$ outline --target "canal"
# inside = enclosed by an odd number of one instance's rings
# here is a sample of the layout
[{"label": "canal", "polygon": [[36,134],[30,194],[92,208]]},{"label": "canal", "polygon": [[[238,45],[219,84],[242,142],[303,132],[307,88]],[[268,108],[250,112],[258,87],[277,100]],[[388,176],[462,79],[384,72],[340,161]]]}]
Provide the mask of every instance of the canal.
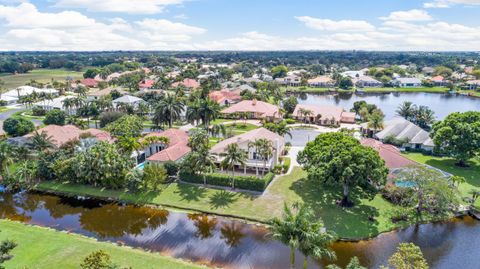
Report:
[{"label": "canal", "polygon": [[[176,257],[214,266],[228,268],[288,268],[289,260],[289,251],[286,246],[270,238],[266,227],[244,223],[240,221],[206,215],[181,213],[147,207],[127,205],[89,199],[78,199],[38,193],[21,192],[16,194],[0,193],[0,218],[7,219],[53,228],[57,230],[68,231],[96,238],[102,241],[107,241],[145,249]],[[385,263],[400,242],[413,242],[421,247],[432,268],[478,268],[478,257],[480,257],[480,241],[476,240],[480,233],[480,224],[468,217],[446,222],[413,226],[394,232],[383,234],[371,240],[356,242],[338,242],[333,245],[338,257],[337,264],[346,265],[352,256],[358,256],[364,265],[374,269]],[[310,261],[310,268],[322,268],[326,263],[322,261]],[[297,254],[297,268],[301,268],[302,256]]]}]

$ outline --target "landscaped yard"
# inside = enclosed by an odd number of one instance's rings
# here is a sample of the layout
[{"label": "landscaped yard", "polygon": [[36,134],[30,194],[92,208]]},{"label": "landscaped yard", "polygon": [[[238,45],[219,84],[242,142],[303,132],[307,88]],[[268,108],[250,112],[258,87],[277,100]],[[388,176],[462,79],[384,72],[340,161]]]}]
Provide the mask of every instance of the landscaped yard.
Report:
[{"label": "landscaped yard", "polygon": [[200,187],[182,183],[174,183],[167,185],[162,191],[139,194],[133,194],[120,191],[105,190],[92,187],[51,182],[45,182],[38,185],[39,190],[50,190],[67,193],[105,197],[113,197],[127,202],[144,204],[142,203],[161,205],[172,208],[177,208],[185,210],[193,210],[248,219],[255,221],[266,222],[273,217],[281,215],[284,201],[289,204],[299,201],[309,204],[323,220],[327,228],[336,232],[342,238],[366,238],[390,230],[397,226],[389,220],[389,214],[395,206],[389,203],[379,195],[374,196],[372,200],[363,199],[353,196],[352,200],[356,202],[355,208],[342,208],[336,205],[335,201],[341,198],[341,189],[335,190],[323,188],[316,182],[306,179],[306,172],[297,166],[292,173],[281,177],[273,181],[263,196],[256,196],[248,194]]},{"label": "landscaped yard", "polygon": [[[417,162],[429,165],[435,167],[451,174],[464,177],[466,180],[466,182],[460,185],[459,189],[463,197],[470,197],[469,190],[476,189],[480,190],[480,160],[470,160],[470,167],[465,168],[463,167],[459,167],[455,165],[455,160],[451,158],[445,158],[432,156],[419,153],[405,153],[404,156]],[[480,207],[480,199],[478,199],[475,205],[476,207]]]},{"label": "landscaped yard", "polygon": [[363,90],[367,92],[425,92],[442,93],[447,92],[449,89],[445,87],[428,87],[408,88],[398,88],[388,87],[384,87],[382,88],[364,88]]},{"label": "landscaped yard", "polygon": [[165,268],[179,268],[183,269],[196,268],[205,268],[203,267],[172,258],[125,247],[120,247],[109,243],[97,242],[96,240],[73,234],[69,234],[64,232],[59,232],[49,229],[26,225],[20,223],[2,220],[0,222],[0,240],[14,240],[18,245],[12,252],[14,258],[3,265],[7,268],[30,268],[43,269],[60,268],[64,269],[75,268],[79,268],[83,258],[96,250],[105,250],[111,257],[113,262],[123,268],[131,267],[136,269]]},{"label": "landscaped yard", "polygon": [[307,86],[303,86],[295,87],[290,86],[288,87],[283,87],[282,89],[287,92],[296,92],[315,93],[319,93],[328,92],[329,90],[329,88],[311,87]]},{"label": "landscaped yard", "polygon": [[25,74],[20,74],[14,75],[10,74],[6,75],[0,75],[0,79],[2,79],[5,83],[5,87],[8,89],[12,89],[24,85],[32,79],[42,83],[46,83],[51,82],[52,79],[57,80],[63,82],[69,76],[75,79],[80,79],[84,77],[82,72],[63,70],[65,69],[37,69],[29,72]]}]

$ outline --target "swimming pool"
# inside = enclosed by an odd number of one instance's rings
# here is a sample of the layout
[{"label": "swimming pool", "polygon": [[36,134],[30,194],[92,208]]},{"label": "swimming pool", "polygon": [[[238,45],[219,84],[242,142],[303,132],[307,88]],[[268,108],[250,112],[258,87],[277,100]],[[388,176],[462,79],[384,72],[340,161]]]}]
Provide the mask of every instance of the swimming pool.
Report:
[{"label": "swimming pool", "polygon": [[416,186],[416,183],[411,181],[396,181],[395,184],[398,187],[407,188],[411,188]]},{"label": "swimming pool", "polygon": [[145,166],[145,162],[139,164],[134,168],[138,169],[143,170]]}]

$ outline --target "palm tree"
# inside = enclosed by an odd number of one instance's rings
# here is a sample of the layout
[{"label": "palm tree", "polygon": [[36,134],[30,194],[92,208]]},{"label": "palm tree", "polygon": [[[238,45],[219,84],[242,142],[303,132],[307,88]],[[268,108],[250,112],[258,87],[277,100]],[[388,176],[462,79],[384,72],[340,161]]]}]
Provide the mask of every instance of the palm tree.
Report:
[{"label": "palm tree", "polygon": [[157,105],[155,110],[155,114],[153,120],[158,126],[166,120],[170,129],[173,125],[173,121],[179,118],[181,114],[184,110],[184,104],[180,99],[173,95],[166,95],[163,99],[159,101]]},{"label": "palm tree", "polygon": [[201,150],[193,153],[192,157],[192,161],[196,171],[197,172],[203,175],[204,186],[205,185],[207,184],[206,179],[206,173],[210,173],[214,170],[215,166],[215,158],[209,153],[208,149],[203,149]]},{"label": "palm tree", "polygon": [[13,149],[7,142],[4,141],[0,142],[0,170],[1,174],[5,173],[8,178],[9,174],[9,166],[14,163],[13,162]]},{"label": "palm tree", "polygon": [[29,185],[32,183],[32,179],[33,179],[36,173],[36,163],[31,161],[23,161],[23,162],[19,164],[15,172],[15,176],[23,183]]},{"label": "palm tree", "polygon": [[316,259],[326,258],[331,260],[336,259],[335,252],[329,248],[330,245],[336,238],[332,235],[323,231],[322,230],[324,225],[320,222],[316,222],[312,223],[309,221],[303,224],[306,224],[305,229],[302,229],[302,233],[299,246],[299,250],[304,254],[303,269],[307,269],[308,265],[308,256]]},{"label": "palm tree", "polygon": [[384,128],[384,115],[380,110],[376,109],[375,109],[368,118],[368,122],[367,126],[369,129],[373,129],[375,131],[379,130]]},{"label": "palm tree", "polygon": [[27,144],[30,147],[39,152],[45,151],[51,149],[55,147],[52,140],[52,137],[48,135],[44,130],[40,133],[36,130],[33,136],[32,136],[30,140]]},{"label": "palm tree", "polygon": [[304,123],[307,123],[308,117],[314,116],[313,115],[313,111],[312,111],[308,109],[300,108],[298,112],[298,114],[299,114],[303,117]]},{"label": "palm tree", "polygon": [[216,136],[222,135],[222,137],[225,137],[227,132],[226,126],[223,124],[215,124],[209,127],[209,133],[214,137],[218,137]]},{"label": "palm tree", "polygon": [[117,143],[120,148],[124,152],[130,155],[134,152],[138,152],[137,153],[142,149],[142,145],[137,138],[128,136],[122,136],[118,139]]},{"label": "palm tree", "polygon": [[257,139],[255,143],[257,144],[257,153],[262,160],[263,162],[262,178],[263,177],[266,169],[266,165],[267,161],[273,154],[273,145],[272,141],[263,138],[261,139]]},{"label": "palm tree", "polygon": [[235,165],[244,166],[247,158],[247,153],[239,147],[237,143],[233,143],[228,145],[225,152],[220,155],[224,158],[221,164],[222,166],[232,170],[232,187],[234,190],[235,186]]},{"label": "palm tree", "polygon": [[196,124],[201,119],[200,114],[200,103],[197,99],[196,101],[192,102],[188,105],[186,113],[186,117],[187,121],[193,124]]},{"label": "palm tree", "polygon": [[219,104],[209,98],[205,100],[201,100],[198,112],[204,124],[205,129],[207,130],[209,126],[210,121],[217,119],[220,113],[220,108]]},{"label": "palm tree", "polygon": [[406,101],[399,105],[396,111],[396,114],[410,121],[414,118],[416,108],[415,107],[412,102]]},{"label": "palm tree", "polygon": [[[282,214],[282,218],[274,218],[271,222],[271,234],[273,238],[277,240],[290,247],[290,267],[294,269],[295,259],[295,250],[299,245],[299,237],[300,231],[298,225],[298,215],[293,213],[291,209],[290,209],[285,202],[284,209]],[[294,208],[296,208],[297,204],[294,204]]]},{"label": "palm tree", "polygon": [[435,117],[434,113],[429,107],[425,106],[419,106],[415,113],[415,123],[422,128],[428,130],[430,127],[435,121]]},{"label": "palm tree", "polygon": [[451,181],[453,186],[455,187],[459,187],[459,185],[466,182],[466,179],[465,178],[460,176],[455,176],[455,175],[450,177],[450,181]]}]

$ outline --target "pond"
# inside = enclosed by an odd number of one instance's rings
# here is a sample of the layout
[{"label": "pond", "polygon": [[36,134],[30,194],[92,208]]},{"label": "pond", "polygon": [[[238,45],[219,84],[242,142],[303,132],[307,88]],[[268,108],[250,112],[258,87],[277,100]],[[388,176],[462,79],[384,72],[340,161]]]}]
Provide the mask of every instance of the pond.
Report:
[{"label": "pond", "polygon": [[343,107],[345,110],[349,110],[353,107],[353,103],[357,101],[364,100],[368,103],[376,104],[384,113],[386,119],[390,119],[395,116],[395,111],[399,105],[406,101],[419,105],[426,105],[435,112],[436,117],[440,120],[444,118],[448,115],[453,112],[480,111],[480,98],[468,96],[452,94],[432,93],[384,93],[380,94],[372,93],[363,93],[359,94],[351,93],[346,93],[330,94],[326,93],[324,94],[299,94],[299,103],[303,104],[318,105],[335,105]]},{"label": "pond", "polygon": [[[268,230],[264,227],[224,218],[205,215],[180,213],[151,208],[91,200],[76,199],[38,193],[21,192],[16,194],[0,193],[0,218],[49,227],[59,230],[68,231],[94,237],[102,241],[108,241],[146,249],[168,255],[218,267],[231,268],[288,268],[289,260],[289,251],[286,246],[269,238]],[[370,268],[377,267],[385,262],[394,251],[399,242],[413,242],[421,247],[432,268],[478,268],[478,258],[480,254],[480,241],[474,239],[480,235],[480,225],[469,216],[447,222],[414,226],[396,232],[386,233],[368,241],[352,242],[338,242],[333,245],[338,257],[337,264],[345,265],[352,256],[358,256],[362,262]],[[310,261],[310,268],[323,268],[324,262]],[[301,268],[302,257],[297,253],[297,268]]]}]

